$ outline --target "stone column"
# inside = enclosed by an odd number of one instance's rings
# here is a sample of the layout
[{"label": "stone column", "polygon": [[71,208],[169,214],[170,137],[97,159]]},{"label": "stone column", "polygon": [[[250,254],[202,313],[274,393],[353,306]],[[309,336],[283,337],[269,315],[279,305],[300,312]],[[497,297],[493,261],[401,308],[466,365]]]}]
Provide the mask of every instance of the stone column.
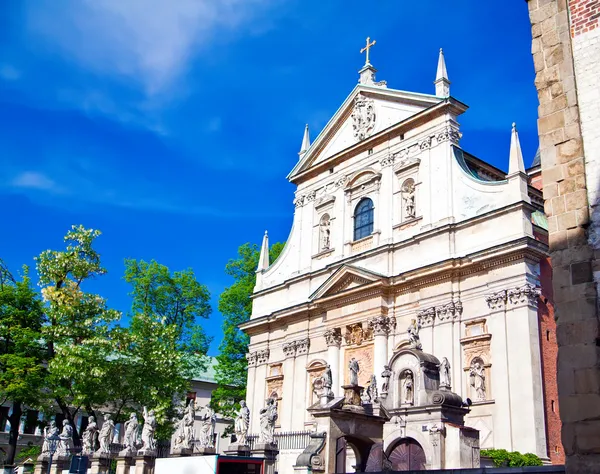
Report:
[{"label": "stone column", "polygon": [[254,390],[254,410],[251,409],[251,425],[252,429],[249,431],[252,433],[260,431],[260,424],[259,411],[264,406],[265,398],[271,394],[266,394],[266,388],[267,366],[270,354],[269,348],[256,351],[256,364]]},{"label": "stone column", "polygon": [[281,427],[282,431],[292,431],[292,427],[294,412],[291,408],[294,393],[295,361],[296,350],[294,342],[288,342],[283,345],[284,360],[283,365],[283,373],[284,377],[283,382],[283,397],[285,397],[285,403],[290,405],[283,413],[279,413],[281,420]]},{"label": "stone column", "polygon": [[341,386],[339,369],[340,365],[340,348],[342,340],[341,328],[331,328],[326,330],[324,334],[328,348],[328,362],[330,366],[332,375],[332,390],[335,396],[341,396],[340,390]]},{"label": "stone column", "polygon": [[[300,388],[294,393],[293,404],[293,409],[295,416],[292,417],[292,430],[297,431],[305,430],[305,423],[310,415],[307,411],[306,389],[308,382],[308,376],[306,368],[308,361],[308,355],[310,344],[310,340],[307,336],[307,338],[295,341],[296,356],[295,361],[295,380]],[[265,466],[265,473],[267,472]]]},{"label": "stone column", "polygon": [[253,432],[257,426],[254,422],[255,397],[256,375],[256,370],[257,356],[256,352],[250,352],[246,354],[246,358],[248,363],[247,388],[246,395],[246,403],[249,409],[250,409],[251,417],[250,421],[249,432]]},{"label": "stone column", "polygon": [[369,320],[369,327],[373,330],[374,338],[374,371],[376,376],[378,389],[382,386],[383,382],[381,375],[388,361],[387,356],[387,345],[389,333],[395,325],[395,319],[391,318],[386,315],[380,315]]}]

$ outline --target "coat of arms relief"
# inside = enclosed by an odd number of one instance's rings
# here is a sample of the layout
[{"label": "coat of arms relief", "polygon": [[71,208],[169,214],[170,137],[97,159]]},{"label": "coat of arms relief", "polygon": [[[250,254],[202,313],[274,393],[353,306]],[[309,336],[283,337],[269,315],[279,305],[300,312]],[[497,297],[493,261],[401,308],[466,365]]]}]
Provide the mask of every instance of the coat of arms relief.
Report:
[{"label": "coat of arms relief", "polygon": [[354,106],[352,114],[353,129],[354,137],[360,141],[370,136],[374,128],[376,116],[374,108],[374,101],[358,94],[354,101]]}]

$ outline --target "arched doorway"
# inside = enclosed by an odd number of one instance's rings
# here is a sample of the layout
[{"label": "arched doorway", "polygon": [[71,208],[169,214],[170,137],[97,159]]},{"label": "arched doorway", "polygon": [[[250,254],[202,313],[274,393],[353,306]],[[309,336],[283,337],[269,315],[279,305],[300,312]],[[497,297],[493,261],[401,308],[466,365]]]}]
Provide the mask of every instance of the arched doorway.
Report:
[{"label": "arched doorway", "polygon": [[424,451],[420,444],[412,438],[403,438],[395,445],[388,455],[388,459],[391,464],[391,470],[396,471],[424,470],[426,466],[426,459]]},{"label": "arched doorway", "polygon": [[336,443],[336,459],[335,472],[340,474],[345,473],[364,472],[366,463],[370,453],[373,442],[366,438],[361,438],[354,436],[344,436],[339,438]]}]

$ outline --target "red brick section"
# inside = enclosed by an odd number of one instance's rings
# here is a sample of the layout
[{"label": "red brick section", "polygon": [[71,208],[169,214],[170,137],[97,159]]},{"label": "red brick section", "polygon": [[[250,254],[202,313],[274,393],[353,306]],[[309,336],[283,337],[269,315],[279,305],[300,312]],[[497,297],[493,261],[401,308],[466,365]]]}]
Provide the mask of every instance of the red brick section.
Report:
[{"label": "red brick section", "polygon": [[592,30],[598,27],[600,15],[600,0],[571,0],[569,3],[569,7],[571,19],[571,34],[573,38],[578,35]]}]

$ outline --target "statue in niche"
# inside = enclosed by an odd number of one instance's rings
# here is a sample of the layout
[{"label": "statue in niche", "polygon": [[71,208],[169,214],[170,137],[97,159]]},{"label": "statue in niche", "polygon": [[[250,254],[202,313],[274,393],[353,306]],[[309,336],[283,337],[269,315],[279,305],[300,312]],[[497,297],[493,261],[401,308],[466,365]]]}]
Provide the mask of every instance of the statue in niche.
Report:
[{"label": "statue in niche", "polygon": [[100,430],[98,438],[100,445],[99,450],[96,452],[99,454],[110,454],[110,446],[114,433],[115,425],[109,414],[104,414],[104,421]]},{"label": "statue in niche", "polygon": [[136,413],[131,413],[129,420],[124,423],[125,430],[123,443],[124,447],[123,454],[135,454],[136,450],[136,445],[138,441],[139,433],[139,424]]},{"label": "statue in niche", "polygon": [[98,427],[94,417],[90,416],[85,430],[82,436],[82,454],[84,455],[93,453],[94,451],[98,434]]},{"label": "statue in niche", "polygon": [[373,374],[370,379],[369,383],[366,390],[366,394],[368,399],[368,402],[371,403],[377,401],[378,397],[378,393],[376,376]]},{"label": "statue in niche", "polygon": [[472,362],[469,374],[470,378],[470,384],[474,389],[476,393],[476,397],[478,401],[482,401],[486,400],[485,373],[485,369],[481,361],[476,359]]},{"label": "statue in niche", "polygon": [[259,442],[266,444],[274,444],[274,437],[275,423],[278,417],[277,410],[277,406],[275,401],[272,397],[266,400],[266,406],[260,410],[260,427]]},{"label": "statue in niche", "polygon": [[402,404],[408,404],[412,405],[414,402],[414,383],[412,371],[408,370],[405,373],[404,378],[402,384]]},{"label": "statue in niche", "polygon": [[145,406],[143,409],[144,423],[142,431],[142,448],[138,451],[138,455],[144,455],[151,454],[155,453],[156,447],[155,437],[156,425],[157,424],[156,420],[155,411],[150,409],[149,412]]},{"label": "statue in niche", "polygon": [[450,364],[447,358],[443,357],[442,362],[438,365],[440,381],[440,387],[445,388],[451,388]]},{"label": "statue in niche", "polygon": [[403,186],[402,195],[404,207],[405,218],[416,218],[415,193],[415,186],[413,180],[407,180]]},{"label": "statue in niche", "polygon": [[387,394],[389,390],[389,381],[392,375],[392,373],[391,369],[389,365],[384,365],[384,370],[381,375],[381,376],[383,380],[381,392],[383,394]]},{"label": "statue in niche", "polygon": [[322,251],[330,249],[331,245],[331,241],[330,236],[331,226],[329,214],[325,214],[321,219],[320,224],[320,250]]},{"label": "statue in niche", "polygon": [[204,408],[204,412],[201,418],[201,424],[199,440],[201,448],[214,448],[214,438],[216,422],[216,415],[214,411],[208,405]]},{"label": "statue in niche", "polygon": [[357,360],[354,358],[352,358],[349,363],[349,367],[350,375],[349,384],[352,385],[357,386],[358,384],[358,374],[360,370],[359,364]]},{"label": "statue in niche", "polygon": [[240,409],[236,418],[234,426],[238,444],[244,446],[248,444],[247,440],[247,436],[249,427],[250,417],[250,412],[244,400],[240,401]]},{"label": "statue in niche", "polygon": [[407,330],[409,339],[410,348],[420,350],[422,350],[422,345],[420,339],[419,333],[421,326],[415,319],[412,319],[410,324]]},{"label": "statue in niche", "polygon": [[42,447],[42,455],[48,455],[50,452],[50,441],[59,439],[59,435],[60,431],[56,425],[55,420],[52,420],[44,429],[43,437],[44,439]]}]

